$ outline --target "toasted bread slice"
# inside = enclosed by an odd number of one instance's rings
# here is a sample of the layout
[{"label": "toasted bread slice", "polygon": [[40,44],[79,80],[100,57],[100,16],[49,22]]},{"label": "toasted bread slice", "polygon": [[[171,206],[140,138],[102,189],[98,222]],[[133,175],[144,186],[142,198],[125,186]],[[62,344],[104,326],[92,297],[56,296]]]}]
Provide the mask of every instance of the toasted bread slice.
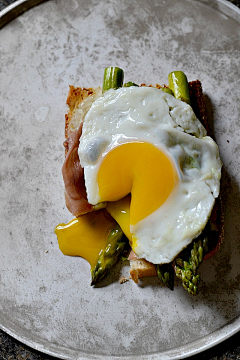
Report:
[{"label": "toasted bread slice", "polygon": [[[69,132],[77,129],[83,120],[87,112],[90,108],[94,100],[101,95],[101,88],[83,88],[71,86],[69,88],[69,93],[67,99],[67,104],[69,107],[69,111],[65,116],[65,136],[68,137]],[[190,98],[191,100],[193,110],[206,129],[208,134],[210,134],[210,128],[208,122],[204,97],[201,82],[197,80],[189,83]],[[224,222],[221,198],[219,197],[216,201],[211,217],[211,223],[214,228],[216,236],[210,248],[210,251],[205,255],[205,259],[212,257],[220,247],[224,238]],[[144,259],[132,258],[130,261],[130,277],[137,283],[140,278],[144,277],[155,276],[157,275],[155,265]],[[163,86],[157,84],[152,87],[160,88]],[[140,86],[147,86],[149,85],[143,84]]]}]

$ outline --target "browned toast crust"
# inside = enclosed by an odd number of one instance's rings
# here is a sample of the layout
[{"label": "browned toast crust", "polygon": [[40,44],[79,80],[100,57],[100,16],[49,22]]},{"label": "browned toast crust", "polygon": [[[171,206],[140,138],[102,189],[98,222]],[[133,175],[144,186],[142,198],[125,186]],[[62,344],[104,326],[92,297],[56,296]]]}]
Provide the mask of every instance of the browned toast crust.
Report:
[{"label": "browned toast crust", "polygon": [[71,85],[69,87],[69,91],[66,103],[68,105],[69,109],[68,113],[65,116],[65,136],[67,139],[68,135],[69,125],[74,111],[79,105],[79,104],[89,96],[93,95],[95,93],[95,89],[93,88],[87,88],[75,87]]},{"label": "browned toast crust", "polygon": [[209,124],[208,122],[206,109],[204,97],[201,82],[198,80],[190,82],[189,83],[189,88],[191,104],[196,116],[202,123],[206,130],[209,135],[210,133]]}]

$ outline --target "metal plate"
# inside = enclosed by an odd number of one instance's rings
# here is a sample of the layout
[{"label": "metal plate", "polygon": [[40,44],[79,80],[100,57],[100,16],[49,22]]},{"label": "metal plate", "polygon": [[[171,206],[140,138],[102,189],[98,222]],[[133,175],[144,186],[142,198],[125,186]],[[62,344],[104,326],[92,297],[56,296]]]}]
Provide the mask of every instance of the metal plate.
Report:
[{"label": "metal plate", "polygon": [[[182,359],[202,351],[222,341],[240,330],[240,270],[239,266],[240,240],[240,91],[239,74],[240,42],[240,10],[224,1],[162,0],[111,0],[105,1],[60,0],[45,2],[29,10],[5,26],[0,32],[1,74],[1,110],[0,214],[1,218],[0,241],[0,318],[1,328],[27,345],[62,359]],[[125,78],[138,83],[167,83],[167,73],[175,69],[183,70],[190,80],[198,78],[202,81],[210,118],[224,165],[222,187],[226,231],[225,242],[217,255],[201,266],[202,283],[201,294],[193,299],[178,285],[173,293],[161,286],[156,279],[148,279],[138,286],[131,281],[121,285],[117,282],[121,273],[127,273],[127,266],[119,264],[100,287],[90,288],[89,264],[82,259],[62,256],[53,229],[60,222],[66,222],[72,218],[65,207],[61,171],[64,154],[63,146],[65,102],[69,85],[82,86],[99,86],[102,82],[103,69],[109,65],[124,67]]]}]

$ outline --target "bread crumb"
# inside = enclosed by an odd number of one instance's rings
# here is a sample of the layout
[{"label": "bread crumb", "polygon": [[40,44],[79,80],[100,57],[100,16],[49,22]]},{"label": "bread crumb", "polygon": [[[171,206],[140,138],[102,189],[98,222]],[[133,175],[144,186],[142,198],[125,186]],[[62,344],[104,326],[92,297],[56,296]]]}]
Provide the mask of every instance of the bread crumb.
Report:
[{"label": "bread crumb", "polygon": [[130,280],[126,278],[127,277],[121,276],[119,280],[119,283],[122,284],[128,281]]}]

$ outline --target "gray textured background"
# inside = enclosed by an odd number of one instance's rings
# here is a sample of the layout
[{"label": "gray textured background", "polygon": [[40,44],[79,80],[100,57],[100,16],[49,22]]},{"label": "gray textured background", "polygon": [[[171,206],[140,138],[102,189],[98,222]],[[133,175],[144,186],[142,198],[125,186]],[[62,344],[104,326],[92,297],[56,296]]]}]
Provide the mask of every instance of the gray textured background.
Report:
[{"label": "gray textured background", "polygon": [[[37,352],[32,350],[16,341],[1,331],[0,334],[0,360],[14,360],[27,359],[31,360],[38,359],[38,360],[43,359],[52,359],[51,357],[43,355]],[[240,332],[230,339],[212,349],[205,352],[199,355],[192,357],[191,360],[219,360],[240,359]],[[0,11],[9,4],[15,1],[6,0],[4,1],[0,1]],[[236,5],[240,7],[240,1],[232,0],[231,2]]]}]

